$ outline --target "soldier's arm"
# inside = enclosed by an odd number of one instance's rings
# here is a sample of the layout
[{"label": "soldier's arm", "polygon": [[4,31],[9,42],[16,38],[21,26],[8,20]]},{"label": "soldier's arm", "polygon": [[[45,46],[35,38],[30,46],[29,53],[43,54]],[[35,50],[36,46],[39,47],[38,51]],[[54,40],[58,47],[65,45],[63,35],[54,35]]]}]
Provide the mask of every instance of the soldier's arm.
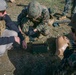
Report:
[{"label": "soldier's arm", "polygon": [[10,36],[12,37],[0,37],[0,45],[8,44],[11,43],[15,42],[14,36]]},{"label": "soldier's arm", "polygon": [[41,32],[44,26],[42,25],[44,24],[40,24],[36,27],[37,28],[33,30],[36,31],[37,31]]},{"label": "soldier's arm", "polygon": [[27,16],[27,8],[29,7],[24,7],[26,8],[22,10],[20,14],[19,14],[17,19],[18,23],[18,25],[22,25],[21,24],[22,17],[23,18]]},{"label": "soldier's arm", "polygon": [[4,18],[4,19],[6,23],[6,27],[8,27],[8,28],[17,32],[19,37],[20,37],[21,41],[25,40],[24,39],[24,38],[19,29],[17,26],[17,25],[14,24],[14,23],[8,15],[6,14]]},{"label": "soldier's arm", "polygon": [[[6,25],[8,28],[17,32],[20,39],[20,42],[25,50],[27,47],[27,45],[22,34],[17,26],[12,22],[11,18],[7,15],[5,15],[4,19],[6,23]],[[17,39],[16,41],[19,43],[19,41]]]},{"label": "soldier's arm", "polygon": [[47,9],[43,9],[42,12],[43,19],[42,22],[45,23],[49,20],[50,16],[48,9],[46,8]]},{"label": "soldier's arm", "polygon": [[45,26],[48,21],[50,17],[49,12],[47,8],[46,8],[42,10],[42,17],[43,15],[42,22],[35,28],[39,31],[42,31],[43,27],[44,29],[44,24]]},{"label": "soldier's arm", "polygon": [[9,37],[0,37],[0,45],[3,45],[16,42],[19,44],[20,44],[20,38],[17,36],[11,36]]}]

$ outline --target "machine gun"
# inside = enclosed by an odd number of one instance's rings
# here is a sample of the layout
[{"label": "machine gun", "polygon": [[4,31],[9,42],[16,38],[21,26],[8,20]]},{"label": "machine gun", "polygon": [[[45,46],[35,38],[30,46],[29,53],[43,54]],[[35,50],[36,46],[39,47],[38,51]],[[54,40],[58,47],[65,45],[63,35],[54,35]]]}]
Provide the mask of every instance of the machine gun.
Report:
[{"label": "machine gun", "polygon": [[68,23],[70,23],[72,21],[68,19],[64,20],[58,20],[53,23],[54,28],[55,27],[59,26],[59,24]]}]

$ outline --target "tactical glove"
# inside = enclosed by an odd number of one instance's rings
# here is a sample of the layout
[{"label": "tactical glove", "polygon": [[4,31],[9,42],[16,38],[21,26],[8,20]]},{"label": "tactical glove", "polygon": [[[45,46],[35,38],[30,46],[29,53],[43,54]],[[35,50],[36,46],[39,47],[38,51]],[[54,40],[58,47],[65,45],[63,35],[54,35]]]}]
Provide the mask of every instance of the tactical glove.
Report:
[{"label": "tactical glove", "polygon": [[30,36],[32,36],[36,33],[32,30],[34,30],[32,26],[30,26],[29,28],[28,35]]},{"label": "tactical glove", "polygon": [[36,34],[37,33],[32,30],[31,30],[28,32],[29,36],[32,36]]}]

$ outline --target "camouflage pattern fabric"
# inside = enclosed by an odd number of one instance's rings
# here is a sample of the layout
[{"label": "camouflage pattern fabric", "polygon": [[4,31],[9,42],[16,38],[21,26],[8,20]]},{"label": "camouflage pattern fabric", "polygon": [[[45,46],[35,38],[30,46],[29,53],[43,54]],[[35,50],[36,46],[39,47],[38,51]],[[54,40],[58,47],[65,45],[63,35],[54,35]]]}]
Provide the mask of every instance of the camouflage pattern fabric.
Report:
[{"label": "camouflage pattern fabric", "polygon": [[47,23],[43,25],[43,24],[37,26],[36,29],[42,33],[42,34],[46,36],[46,35],[50,34],[50,25],[49,27]]},{"label": "camouflage pattern fabric", "polygon": [[35,18],[41,15],[42,9],[40,3],[38,3],[38,2],[34,0],[35,1],[30,2],[28,6],[28,16],[32,18]]},{"label": "camouflage pattern fabric", "polygon": [[29,18],[28,15],[28,7],[27,7],[24,9],[22,11],[19,15],[18,18],[18,23],[22,29],[25,34],[25,31],[28,31],[30,25],[34,25],[32,26],[37,29],[39,32],[43,33],[43,31],[45,35],[49,34],[50,32],[50,28],[47,23],[50,17],[48,9],[44,6],[41,6],[42,10],[40,18],[39,16],[36,20],[33,20],[33,18]]},{"label": "camouflage pattern fabric", "polygon": [[65,52],[66,57],[65,57],[61,60],[60,64],[56,69],[54,72],[54,75],[75,75],[76,73],[76,52],[72,52],[75,50],[70,49],[72,50],[65,50],[68,52]]},{"label": "camouflage pattern fabric", "polygon": [[70,8],[72,0],[65,0],[65,4],[64,8],[63,15],[65,15],[69,12],[68,11]]},{"label": "camouflage pattern fabric", "polygon": [[68,62],[70,66],[74,68],[75,66],[76,68],[76,52],[75,52],[68,58]]},{"label": "camouflage pattern fabric", "polygon": [[27,18],[23,18],[21,21],[21,25],[20,26],[23,32],[25,33],[29,31],[29,26],[33,26],[34,25],[32,21],[31,21]]},{"label": "camouflage pattern fabric", "polygon": [[72,17],[76,12],[76,0],[73,0],[73,4],[72,2],[73,5],[71,11]]},{"label": "camouflage pattern fabric", "polygon": [[1,20],[0,23],[0,36],[1,36],[6,27],[5,25],[5,21],[3,20]]},{"label": "camouflage pattern fabric", "polygon": [[68,47],[64,52],[64,58],[61,60],[60,64],[59,64],[54,72],[54,75],[75,75],[76,73],[76,45],[74,41],[72,40],[70,40],[71,44],[72,45]]},{"label": "camouflage pattern fabric", "polygon": [[70,10],[71,4],[72,2],[71,14],[72,16],[75,12],[76,14],[76,0],[65,0],[65,4],[64,8],[63,15],[67,15],[68,11]]}]

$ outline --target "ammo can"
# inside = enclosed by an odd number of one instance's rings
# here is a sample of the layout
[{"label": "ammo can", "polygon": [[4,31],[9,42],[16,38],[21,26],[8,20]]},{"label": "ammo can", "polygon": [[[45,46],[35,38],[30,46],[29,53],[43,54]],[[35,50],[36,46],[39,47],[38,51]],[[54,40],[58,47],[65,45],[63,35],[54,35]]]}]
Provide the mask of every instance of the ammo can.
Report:
[{"label": "ammo can", "polygon": [[31,45],[31,52],[34,53],[45,53],[49,50],[48,47],[47,43],[40,41],[36,41],[38,42],[32,42]]}]

